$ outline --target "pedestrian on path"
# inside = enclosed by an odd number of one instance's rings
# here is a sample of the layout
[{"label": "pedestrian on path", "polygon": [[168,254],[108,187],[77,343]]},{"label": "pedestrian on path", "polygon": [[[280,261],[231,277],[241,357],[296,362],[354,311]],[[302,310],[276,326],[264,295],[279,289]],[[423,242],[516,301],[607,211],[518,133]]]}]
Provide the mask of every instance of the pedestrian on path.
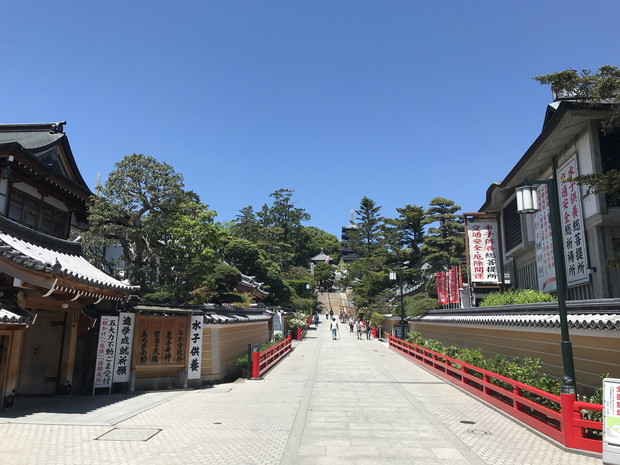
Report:
[{"label": "pedestrian on path", "polygon": [[330,324],[330,328],[332,332],[332,339],[335,340],[337,339],[337,332],[339,328],[338,321],[337,323],[336,318],[332,318],[332,322]]},{"label": "pedestrian on path", "polygon": [[361,339],[362,333],[362,323],[360,319],[358,319],[355,326],[356,326],[357,338],[357,339]]},{"label": "pedestrian on path", "polygon": [[348,323],[350,328],[350,332],[353,333],[354,331],[354,324],[355,322],[352,316],[350,316],[348,320]]},{"label": "pedestrian on path", "polygon": [[367,340],[370,340],[371,338],[371,325],[369,321],[366,324],[366,329],[365,327],[366,332],[366,336]]}]

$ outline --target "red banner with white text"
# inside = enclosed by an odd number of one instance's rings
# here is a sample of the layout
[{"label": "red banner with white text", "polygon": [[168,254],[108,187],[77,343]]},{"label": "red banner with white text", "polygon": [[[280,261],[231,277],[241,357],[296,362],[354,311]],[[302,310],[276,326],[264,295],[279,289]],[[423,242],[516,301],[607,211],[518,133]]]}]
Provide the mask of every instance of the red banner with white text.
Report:
[{"label": "red banner with white text", "polygon": [[448,288],[447,284],[448,277],[446,272],[440,272],[436,274],[436,285],[437,289],[438,301],[439,305],[444,305],[449,303]]}]

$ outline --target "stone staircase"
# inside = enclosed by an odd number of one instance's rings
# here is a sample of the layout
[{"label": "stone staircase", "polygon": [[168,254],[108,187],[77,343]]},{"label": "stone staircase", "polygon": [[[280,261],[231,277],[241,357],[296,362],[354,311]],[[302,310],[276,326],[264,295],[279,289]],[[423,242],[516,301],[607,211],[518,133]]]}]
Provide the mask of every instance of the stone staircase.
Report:
[{"label": "stone staircase", "polygon": [[350,313],[354,315],[356,313],[354,308],[349,307],[350,298],[346,292],[318,292],[318,306],[320,313],[329,313],[330,309],[333,311],[334,315],[339,315],[340,310],[344,309],[347,314]]}]

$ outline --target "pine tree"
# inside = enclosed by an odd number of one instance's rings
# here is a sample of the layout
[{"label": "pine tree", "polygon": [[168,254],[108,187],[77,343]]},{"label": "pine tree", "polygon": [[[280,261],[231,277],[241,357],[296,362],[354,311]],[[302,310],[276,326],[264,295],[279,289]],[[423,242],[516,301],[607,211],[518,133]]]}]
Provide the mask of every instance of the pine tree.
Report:
[{"label": "pine tree", "polygon": [[464,243],[463,220],[457,213],[461,207],[451,200],[439,197],[432,199],[426,213],[426,217],[422,220],[422,224],[431,225],[428,230],[421,249],[425,260],[431,267],[432,271],[443,271],[451,267],[460,265],[464,259]]}]

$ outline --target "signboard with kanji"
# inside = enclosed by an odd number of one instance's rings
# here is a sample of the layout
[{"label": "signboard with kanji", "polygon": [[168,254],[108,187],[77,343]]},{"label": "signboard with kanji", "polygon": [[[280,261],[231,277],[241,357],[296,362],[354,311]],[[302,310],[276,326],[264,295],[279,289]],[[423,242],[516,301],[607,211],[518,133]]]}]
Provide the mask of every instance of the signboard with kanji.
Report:
[{"label": "signboard with kanji", "polygon": [[552,234],[550,217],[549,198],[547,184],[541,184],[537,189],[539,209],[534,215],[535,248],[536,250],[536,264],[538,283],[538,290],[545,292],[553,292],[557,290]]},{"label": "signboard with kanji", "polygon": [[466,231],[468,243],[469,261],[471,273],[471,282],[486,283],[500,283],[502,274],[499,256],[498,225],[497,221],[487,218],[481,219],[468,219],[466,223]]},{"label": "signboard with kanji", "polygon": [[129,382],[130,378],[132,349],[133,343],[133,338],[135,319],[135,314],[131,313],[119,313],[119,324],[114,367],[113,378],[113,382]]},{"label": "signboard with kanji", "polygon": [[188,376],[188,379],[199,379],[201,376],[201,364],[203,320],[203,315],[194,315],[191,319],[190,333],[189,338]]},{"label": "signboard with kanji", "polygon": [[620,379],[608,378],[604,378],[603,383],[603,463],[608,464],[616,464],[620,463]]},{"label": "signboard with kanji", "polygon": [[110,388],[112,384],[113,374],[113,368],[118,326],[118,317],[114,316],[101,316],[96,358],[96,363],[93,389],[106,387]]},{"label": "signboard with kanji", "polygon": [[436,285],[439,305],[444,305],[449,303],[448,286],[448,277],[446,272],[438,272],[436,275]]},{"label": "signboard with kanji", "polygon": [[588,259],[586,251],[585,234],[581,197],[581,187],[572,179],[579,175],[576,156],[574,156],[557,171],[560,211],[560,220],[562,228],[563,243],[566,267],[567,283],[569,287],[589,282],[588,266]]},{"label": "signboard with kanji", "polygon": [[189,318],[169,316],[163,317],[141,316],[137,319],[136,330],[137,342],[135,358],[137,365],[142,365],[185,366],[187,362],[187,347],[189,331]]}]

